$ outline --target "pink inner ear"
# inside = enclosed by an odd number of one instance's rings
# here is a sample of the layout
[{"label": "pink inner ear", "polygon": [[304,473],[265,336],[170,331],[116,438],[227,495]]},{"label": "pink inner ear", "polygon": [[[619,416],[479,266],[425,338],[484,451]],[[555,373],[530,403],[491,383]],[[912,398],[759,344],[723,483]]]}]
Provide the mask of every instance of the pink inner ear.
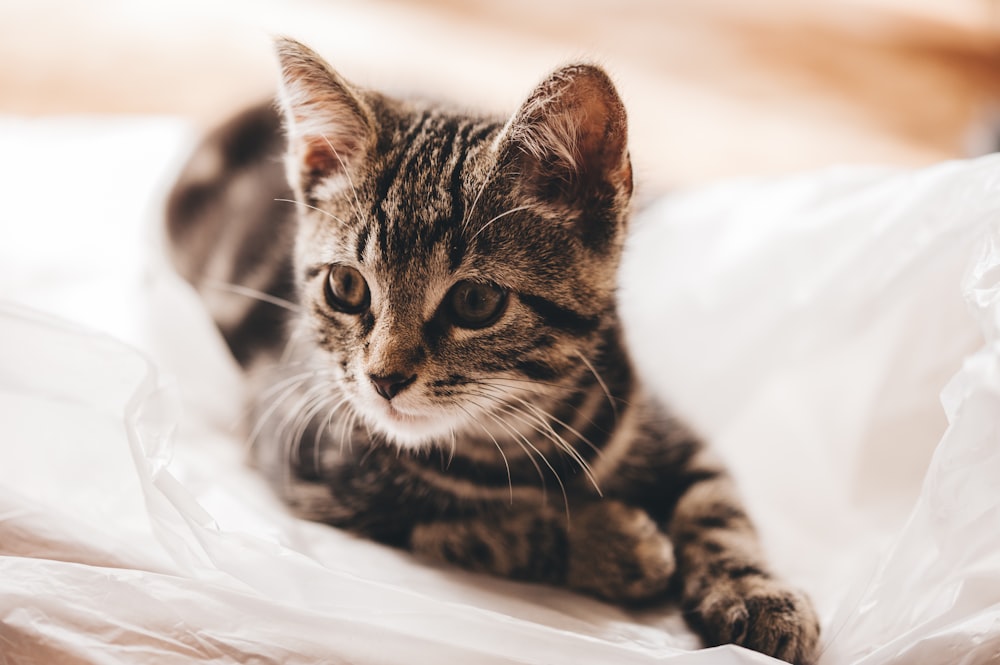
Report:
[{"label": "pink inner ear", "polygon": [[289,40],[278,40],[278,51],[282,71],[281,102],[288,120],[287,131],[290,152],[298,161],[298,174],[291,173],[292,179],[307,175],[310,181],[297,183],[306,188],[315,185],[318,179],[340,174],[356,166],[364,159],[374,140],[373,119],[361,96],[333,71],[320,56],[299,43]]},{"label": "pink inner ear", "polygon": [[302,138],[304,149],[302,158],[305,169],[313,174],[326,176],[344,172],[357,156],[362,147],[360,140],[349,135],[341,135],[332,137],[322,136],[306,136]]},{"label": "pink inner ear", "polygon": [[603,88],[598,81],[586,80],[579,83],[575,90],[567,94],[567,112],[571,113],[577,128],[576,146],[581,162],[577,168],[591,171],[593,175],[602,175],[614,181],[621,180],[623,169],[629,171],[626,145],[627,135],[622,111],[616,102],[613,91]]},{"label": "pink inner ear", "polygon": [[338,159],[337,153],[329,142],[322,137],[309,137],[304,139],[305,147],[303,158],[303,164],[306,170],[317,175],[330,175],[344,170],[340,160],[345,160],[343,155]]},{"label": "pink inner ear", "polygon": [[631,171],[627,151],[627,129],[625,112],[612,83],[602,71],[594,67],[584,65],[565,67],[540,85],[522,108],[521,126],[513,131],[514,140],[519,141],[522,149],[534,158],[539,183],[549,196],[558,192],[575,199],[602,183],[631,190]]}]

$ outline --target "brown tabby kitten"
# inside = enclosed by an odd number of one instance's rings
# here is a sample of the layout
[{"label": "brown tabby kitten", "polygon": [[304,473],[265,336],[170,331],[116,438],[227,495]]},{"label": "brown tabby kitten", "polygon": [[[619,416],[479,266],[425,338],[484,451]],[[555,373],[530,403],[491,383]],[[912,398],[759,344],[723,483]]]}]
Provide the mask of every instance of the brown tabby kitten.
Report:
[{"label": "brown tabby kitten", "polygon": [[[247,111],[208,138],[187,165],[169,201],[168,222],[177,267],[205,298],[225,338],[251,380],[253,458],[286,500],[302,514],[436,560],[511,578],[557,584],[621,603],[680,600],[686,618],[707,644],[736,643],[798,663],[811,662],[818,639],[818,622],[806,597],[772,575],[728,475],[697,437],[638,382],[624,344],[616,307],[616,275],[625,236],[632,188],[625,111],[607,74],[590,65],[564,66],[541,83],[508,122],[459,113],[434,105],[402,101],[352,86],[305,46],[284,38],[276,43],[282,71],[280,100],[287,140],[270,105]],[[284,151],[288,188],[279,160]]]}]

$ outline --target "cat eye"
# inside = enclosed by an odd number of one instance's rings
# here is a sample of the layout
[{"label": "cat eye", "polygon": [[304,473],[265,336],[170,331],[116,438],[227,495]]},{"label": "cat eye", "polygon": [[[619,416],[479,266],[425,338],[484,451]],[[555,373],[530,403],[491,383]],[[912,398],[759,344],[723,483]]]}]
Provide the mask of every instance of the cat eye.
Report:
[{"label": "cat eye", "polygon": [[498,320],[503,311],[507,301],[507,295],[505,291],[496,285],[469,281],[463,281],[458,283],[452,288],[447,297],[447,302],[453,322],[460,327],[474,329],[489,327]]},{"label": "cat eye", "polygon": [[350,314],[358,314],[366,310],[370,303],[370,293],[367,283],[359,271],[354,268],[343,265],[334,265],[330,267],[325,289],[326,298],[331,307],[339,311]]}]

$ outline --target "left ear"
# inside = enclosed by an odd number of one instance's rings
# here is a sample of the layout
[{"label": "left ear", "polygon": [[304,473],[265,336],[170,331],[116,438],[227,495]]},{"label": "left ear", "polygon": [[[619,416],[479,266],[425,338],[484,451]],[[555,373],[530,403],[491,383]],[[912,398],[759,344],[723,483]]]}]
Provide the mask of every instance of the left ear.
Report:
[{"label": "left ear", "polygon": [[580,212],[597,204],[626,206],[632,191],[632,171],[627,148],[627,121],[625,109],[610,78],[601,68],[586,63],[562,67],[540,83],[508,123],[500,140],[501,159],[516,161],[525,193],[544,202]]},{"label": "left ear", "polygon": [[298,42],[287,38],[279,38],[274,42],[281,70],[281,79],[278,98],[284,116],[288,143],[287,163],[289,184],[307,199],[316,185],[335,177],[347,175],[369,157],[375,142],[375,124],[373,115],[357,90],[343,79],[315,52]]}]

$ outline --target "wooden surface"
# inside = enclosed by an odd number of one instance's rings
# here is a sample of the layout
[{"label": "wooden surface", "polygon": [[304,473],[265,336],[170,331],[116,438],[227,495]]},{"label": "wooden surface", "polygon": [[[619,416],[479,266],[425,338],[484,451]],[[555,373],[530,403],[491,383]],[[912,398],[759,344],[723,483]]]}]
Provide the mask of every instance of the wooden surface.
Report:
[{"label": "wooden surface", "polygon": [[25,114],[110,113],[178,114],[205,125],[271,90],[275,73],[269,46],[270,34],[287,34],[307,42],[325,54],[342,73],[359,83],[423,92],[484,109],[509,111],[549,69],[572,59],[588,59],[605,65],[619,84],[630,112],[633,154],[640,177],[648,189],[695,184],[726,176],[779,173],[847,162],[919,165],[984,151],[992,145],[1000,77],[1000,40],[995,3],[985,0],[736,1],[732,0],[511,1],[473,0],[375,1],[180,0],[170,3],[117,0],[4,0],[0,5],[0,112]]}]

